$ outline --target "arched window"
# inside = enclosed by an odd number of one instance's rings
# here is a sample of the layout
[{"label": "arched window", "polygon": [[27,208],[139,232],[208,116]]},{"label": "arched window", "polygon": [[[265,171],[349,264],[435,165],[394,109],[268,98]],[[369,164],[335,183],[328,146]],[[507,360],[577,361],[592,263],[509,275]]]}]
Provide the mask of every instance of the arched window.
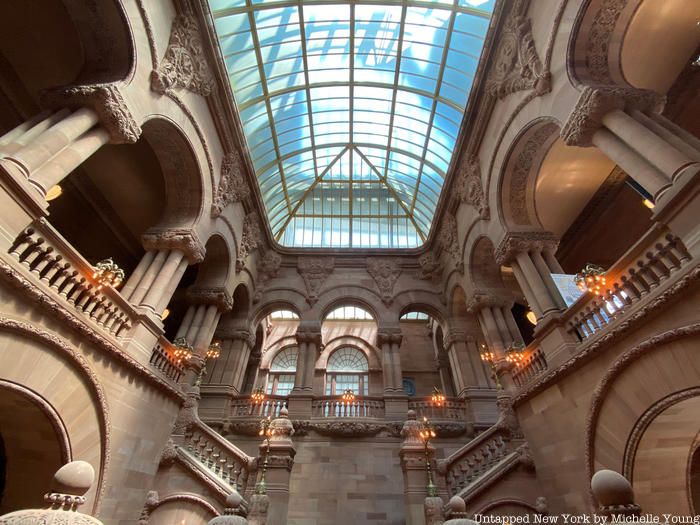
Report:
[{"label": "arched window", "polygon": [[326,384],[325,391],[326,395],[342,395],[346,390],[350,389],[357,395],[368,395],[368,363],[367,359],[363,353],[357,349],[352,347],[342,347],[331,354],[328,360],[326,371]]},{"label": "arched window", "polygon": [[269,394],[285,396],[289,394],[294,386],[295,375],[297,363],[298,352],[298,348],[294,347],[289,347],[279,352],[272,361],[267,381],[266,392]]}]

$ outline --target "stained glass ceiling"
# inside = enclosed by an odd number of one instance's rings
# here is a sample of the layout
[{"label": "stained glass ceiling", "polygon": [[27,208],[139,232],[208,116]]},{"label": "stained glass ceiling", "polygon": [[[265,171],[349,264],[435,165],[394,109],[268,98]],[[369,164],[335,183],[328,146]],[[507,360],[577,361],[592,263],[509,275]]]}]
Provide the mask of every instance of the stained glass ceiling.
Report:
[{"label": "stained glass ceiling", "polygon": [[495,0],[390,1],[357,0],[353,2],[261,0],[209,0],[221,49],[273,235],[283,246],[302,247],[413,248],[426,241],[455,146],[459,129],[479,61]]}]

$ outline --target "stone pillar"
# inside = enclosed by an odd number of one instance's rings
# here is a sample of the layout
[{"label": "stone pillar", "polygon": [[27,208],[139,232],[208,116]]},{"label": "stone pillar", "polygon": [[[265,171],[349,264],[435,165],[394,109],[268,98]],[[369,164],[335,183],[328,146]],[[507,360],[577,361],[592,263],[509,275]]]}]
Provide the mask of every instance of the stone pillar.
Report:
[{"label": "stone pillar", "polygon": [[585,86],[560,134],[566,144],[583,147],[596,146],[620,166],[646,190],[656,202],[678,178],[688,174],[697,174],[700,169],[700,145],[696,139],[659,115],[663,106],[663,97],[654,91],[614,86]]},{"label": "stone pillar", "polygon": [[443,348],[437,349],[437,354],[435,358],[435,365],[438,371],[442,392],[449,397],[457,397],[458,392],[452,376],[452,369],[450,361],[450,357],[448,351]]},{"label": "stone pillar", "polygon": [[[289,488],[292,468],[296,451],[291,437],[294,433],[293,425],[288,416],[287,408],[282,408],[279,417],[270,423],[272,434],[269,439],[269,451],[267,443],[263,442],[260,446],[260,458],[258,458],[258,469],[261,469],[266,454],[267,456],[267,464],[264,490],[269,498],[269,505],[267,521],[267,525],[286,525],[289,499]],[[262,491],[259,472],[256,492]]]},{"label": "stone pillar", "polygon": [[321,327],[318,321],[301,321],[298,326],[296,336],[298,347],[298,356],[294,387],[289,397],[289,409],[294,418],[311,418],[313,391],[313,383],[316,361],[319,353],[322,348]]},{"label": "stone pillar", "polygon": [[[403,439],[399,452],[403,476],[406,525],[421,525],[425,524],[424,503],[427,496],[426,449],[424,444],[420,437],[421,422],[417,421],[415,411],[409,410],[407,414],[407,418],[400,433]],[[429,460],[433,461],[435,449],[432,445],[428,445],[427,456]]]},{"label": "stone pillar", "polygon": [[408,408],[408,400],[403,388],[403,379],[400,356],[400,347],[402,340],[401,330],[398,326],[385,327],[379,326],[377,333],[377,346],[381,349],[382,366],[384,385],[385,416],[388,418],[403,418]]},{"label": "stone pillar", "polygon": [[469,358],[469,350],[467,346],[467,337],[462,329],[452,326],[444,334],[443,341],[449,361],[449,366],[455,390],[456,397],[464,398],[467,394],[468,387],[477,384],[477,379],[474,371],[471,367],[471,361]]}]

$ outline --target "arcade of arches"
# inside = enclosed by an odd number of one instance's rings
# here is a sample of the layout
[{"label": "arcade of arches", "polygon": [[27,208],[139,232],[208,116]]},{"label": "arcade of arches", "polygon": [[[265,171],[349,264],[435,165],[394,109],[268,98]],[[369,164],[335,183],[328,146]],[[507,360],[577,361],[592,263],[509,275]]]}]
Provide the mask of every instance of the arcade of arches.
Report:
[{"label": "arcade of arches", "polygon": [[[230,0],[9,0],[0,3],[0,515],[41,505],[56,469],[74,460],[89,462],[95,475],[78,510],[108,524],[203,524],[220,515],[267,525],[436,524],[486,514],[496,516],[573,513],[700,514],[700,3],[687,0],[524,0],[247,2]],[[606,468],[629,479],[636,499],[611,502],[591,491],[591,477]],[[605,276],[598,289],[573,278],[591,263]]]}]

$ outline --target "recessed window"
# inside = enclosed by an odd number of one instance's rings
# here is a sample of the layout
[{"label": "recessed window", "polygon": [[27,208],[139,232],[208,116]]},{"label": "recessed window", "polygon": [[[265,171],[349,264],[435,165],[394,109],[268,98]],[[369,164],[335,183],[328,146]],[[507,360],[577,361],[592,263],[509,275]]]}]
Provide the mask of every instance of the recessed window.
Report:
[{"label": "recessed window", "polygon": [[364,353],[357,349],[352,347],[345,347],[337,350],[332,353],[328,360],[326,372],[326,384],[325,391],[326,395],[341,395],[348,390],[352,390],[355,395],[368,395],[368,363]]}]

